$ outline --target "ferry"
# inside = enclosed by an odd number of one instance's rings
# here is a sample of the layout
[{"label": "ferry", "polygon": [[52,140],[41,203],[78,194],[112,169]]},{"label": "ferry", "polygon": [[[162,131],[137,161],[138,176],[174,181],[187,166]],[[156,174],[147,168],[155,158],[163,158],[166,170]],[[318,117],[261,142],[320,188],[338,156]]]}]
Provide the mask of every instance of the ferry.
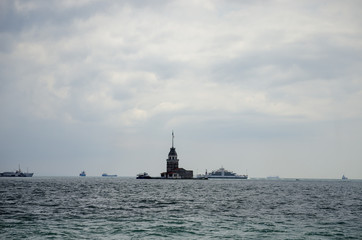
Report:
[{"label": "ferry", "polygon": [[87,176],[86,175],[85,171],[82,171],[79,175],[79,176],[83,177]]},{"label": "ferry", "polygon": [[28,172],[26,173],[22,172],[20,168],[20,164],[19,166],[19,169],[14,172],[6,172],[0,173],[0,177],[32,177],[34,173],[28,173]]},{"label": "ferry", "polygon": [[207,170],[205,174],[206,175],[198,175],[197,178],[215,179],[248,179],[248,175],[238,175],[235,173],[231,171],[226,170],[226,169],[222,167],[217,170],[212,171],[211,173],[207,173]]}]

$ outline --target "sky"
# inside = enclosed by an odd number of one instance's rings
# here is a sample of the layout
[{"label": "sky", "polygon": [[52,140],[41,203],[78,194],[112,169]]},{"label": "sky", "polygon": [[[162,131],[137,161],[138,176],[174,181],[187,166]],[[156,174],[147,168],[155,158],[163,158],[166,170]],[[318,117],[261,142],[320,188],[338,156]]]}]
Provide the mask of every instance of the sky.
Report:
[{"label": "sky", "polygon": [[103,173],[133,176],[144,171],[155,177],[166,170],[166,159],[171,146],[171,133],[175,132],[175,145],[181,167],[199,173],[223,168],[254,177],[279,176],[285,178],[340,178],[343,174],[352,179],[362,179],[362,2],[358,0],[334,1],[259,1],[207,0],[183,1],[143,0],[117,1],[70,0],[58,1],[30,1],[4,0],[0,3],[0,172],[14,170],[20,165],[23,171],[27,169],[37,176],[76,176],[84,169],[89,176],[99,176]]}]

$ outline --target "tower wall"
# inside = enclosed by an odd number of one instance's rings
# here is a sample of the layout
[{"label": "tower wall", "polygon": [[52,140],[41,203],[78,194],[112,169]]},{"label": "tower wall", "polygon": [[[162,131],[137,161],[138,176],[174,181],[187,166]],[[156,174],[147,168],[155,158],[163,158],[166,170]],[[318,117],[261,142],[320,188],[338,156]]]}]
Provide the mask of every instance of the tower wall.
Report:
[{"label": "tower wall", "polygon": [[179,168],[178,164],[178,160],[176,161],[167,161],[167,172],[171,172],[174,171]]},{"label": "tower wall", "polygon": [[174,147],[173,146],[170,150],[167,161],[167,167],[166,171],[169,172],[173,171],[179,168],[179,160],[178,160],[176,151]]}]

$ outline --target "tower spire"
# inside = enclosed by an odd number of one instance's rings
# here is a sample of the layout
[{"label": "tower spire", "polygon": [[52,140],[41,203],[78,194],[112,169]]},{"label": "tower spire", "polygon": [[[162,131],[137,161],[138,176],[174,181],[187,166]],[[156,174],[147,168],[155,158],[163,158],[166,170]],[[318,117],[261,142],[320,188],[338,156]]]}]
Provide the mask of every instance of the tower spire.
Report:
[{"label": "tower spire", "polygon": [[174,148],[174,131],[172,131],[172,148]]}]

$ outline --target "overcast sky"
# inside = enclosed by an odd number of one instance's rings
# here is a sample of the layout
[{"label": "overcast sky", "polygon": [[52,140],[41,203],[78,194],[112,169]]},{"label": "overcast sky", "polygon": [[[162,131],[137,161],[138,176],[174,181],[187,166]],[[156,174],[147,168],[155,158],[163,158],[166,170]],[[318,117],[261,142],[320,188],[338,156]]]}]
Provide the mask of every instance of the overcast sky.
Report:
[{"label": "overcast sky", "polygon": [[82,169],[94,177],[105,173],[132,176],[145,171],[154,177],[166,170],[166,160],[171,144],[171,132],[175,130],[175,145],[180,161],[180,167],[199,173],[223,167],[241,174],[248,173],[250,177],[264,177],[274,175],[296,178],[340,178],[344,173],[350,178],[362,178],[362,1],[257,1],[140,1],[30,1],[2,0],[0,4],[0,172],[14,170],[21,164],[23,171],[27,168],[37,176],[77,176]]}]

